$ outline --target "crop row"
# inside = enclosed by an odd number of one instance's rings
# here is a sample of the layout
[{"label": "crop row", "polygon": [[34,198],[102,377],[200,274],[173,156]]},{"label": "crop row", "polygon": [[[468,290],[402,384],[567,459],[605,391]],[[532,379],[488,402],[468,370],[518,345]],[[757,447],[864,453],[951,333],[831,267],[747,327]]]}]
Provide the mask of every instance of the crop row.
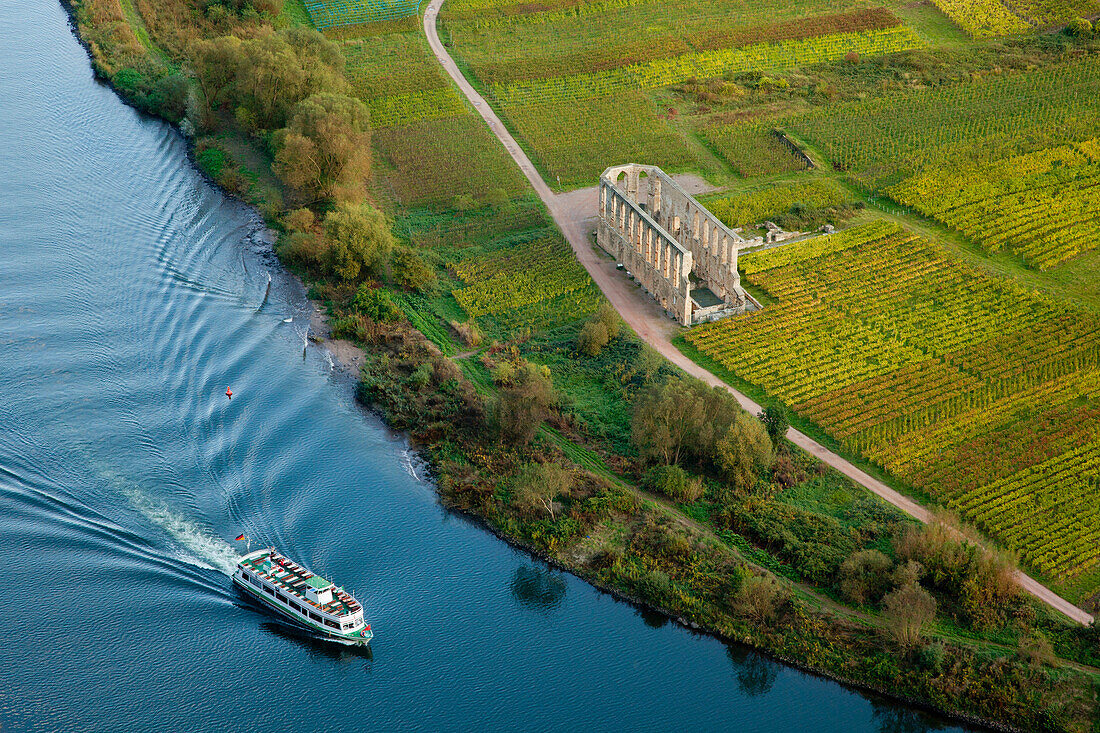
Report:
[{"label": "crop row", "polygon": [[349,25],[353,25],[392,20],[417,14],[418,4],[416,0],[303,0],[314,26],[321,30]]},{"label": "crop row", "polygon": [[[518,57],[508,56],[486,58],[470,64],[471,71],[483,84],[501,86],[519,82],[603,71],[696,53],[842,34],[868,32],[900,26],[898,18],[884,8],[865,8],[852,11],[746,25],[738,25],[739,15],[692,30],[674,27],[660,34],[629,35],[606,43],[593,43],[579,49],[564,52],[550,43],[534,52]],[[481,30],[497,25],[513,25],[517,23],[549,23],[558,13],[536,13],[531,15],[511,15],[477,22],[476,27]],[[569,15],[595,6],[585,5],[568,10]]]},{"label": "crop row", "polygon": [[726,73],[781,68],[838,60],[853,52],[870,56],[917,48],[923,45],[918,36],[910,29],[900,26],[874,31],[831,35],[799,40],[757,44],[745,47],[693,53],[610,70],[504,85],[492,85],[489,90],[492,97],[507,108],[547,102],[573,100],[614,94],[625,90],[655,88],[669,86],[693,78],[705,79],[721,76]]},{"label": "crop row", "polygon": [[1092,443],[955,498],[951,503],[984,529],[1024,549],[1022,556],[1032,564],[1052,574],[1075,575],[1100,561],[1100,503],[1096,499],[1100,469],[1100,443]]},{"label": "crop row", "polygon": [[787,212],[797,203],[810,208],[835,207],[852,202],[851,195],[835,181],[828,179],[816,179],[808,182],[774,185],[744,193],[714,197],[705,200],[705,206],[727,226],[734,227],[756,224]]},{"label": "crop row", "polygon": [[879,189],[931,168],[992,162],[1044,148],[1065,144],[1067,140],[1086,140],[1100,135],[1100,96],[1094,93],[1100,86],[1100,59],[1089,57],[1057,66],[1022,72],[1011,72],[927,90],[840,105],[791,120],[791,128],[820,145],[826,155],[869,187]]},{"label": "crop row", "polygon": [[591,279],[558,235],[551,235],[503,252],[499,251],[449,264],[449,269],[465,285],[451,293],[470,318],[499,314],[527,307],[571,293],[591,291]]},{"label": "crop row", "polygon": [[1097,246],[1096,225],[1100,215],[1100,146],[1095,139],[1077,145],[1048,148],[973,167],[938,167],[929,169],[886,190],[891,197],[957,229],[992,253],[1008,245],[1036,268],[1047,269]]},{"label": "crop row", "polygon": [[934,4],[972,37],[979,38],[1001,36],[1021,33],[1030,29],[1029,24],[1009,11],[1000,0],[933,0]]}]

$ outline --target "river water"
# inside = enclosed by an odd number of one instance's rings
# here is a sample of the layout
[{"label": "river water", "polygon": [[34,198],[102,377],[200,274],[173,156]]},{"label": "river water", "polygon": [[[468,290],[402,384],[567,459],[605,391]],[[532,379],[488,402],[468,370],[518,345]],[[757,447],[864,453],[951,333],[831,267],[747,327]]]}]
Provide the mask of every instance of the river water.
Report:
[{"label": "river water", "polygon": [[[93,79],[89,63],[56,3],[2,0],[0,12],[0,417],[0,728],[6,731],[363,730],[775,730],[854,731],[939,729],[936,720],[662,622],[561,573],[552,572],[467,521],[442,509],[404,442],[355,405],[349,381],[333,371],[327,353],[304,341],[309,309],[300,286],[273,262],[254,213],[212,189],[190,166],[182,139],[165,124],[139,116]],[[229,579],[240,533],[280,549],[356,592],[377,635],[371,654],[359,654],[294,634],[234,594]]]}]

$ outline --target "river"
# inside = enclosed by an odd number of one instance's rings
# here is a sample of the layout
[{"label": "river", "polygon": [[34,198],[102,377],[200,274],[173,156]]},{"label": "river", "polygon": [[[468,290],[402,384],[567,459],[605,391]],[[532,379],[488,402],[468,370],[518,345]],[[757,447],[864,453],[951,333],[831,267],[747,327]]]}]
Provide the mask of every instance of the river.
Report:
[{"label": "river", "polygon": [[[0,11],[5,43],[0,56],[0,527],[0,728],[6,731],[375,730],[776,730],[855,731],[940,729],[941,721],[698,635],[614,600],[569,575],[551,571],[440,505],[405,442],[354,403],[350,381],[332,368],[327,352],[305,341],[310,307],[299,284],[275,264],[255,213],[210,187],[189,164],[183,139],[165,124],[138,115],[95,79],[57,4],[3,0]],[[235,595],[228,577],[243,534],[276,547],[356,592],[377,635],[370,655],[299,637]]]}]

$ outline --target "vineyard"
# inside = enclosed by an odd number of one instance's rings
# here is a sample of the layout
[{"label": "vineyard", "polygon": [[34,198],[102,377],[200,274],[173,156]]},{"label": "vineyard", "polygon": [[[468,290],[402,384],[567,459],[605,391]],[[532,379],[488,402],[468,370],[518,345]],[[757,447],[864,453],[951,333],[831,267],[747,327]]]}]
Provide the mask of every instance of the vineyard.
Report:
[{"label": "vineyard", "polygon": [[401,205],[443,208],[475,208],[492,201],[506,201],[526,189],[524,179],[478,115],[474,114],[435,60],[420,33],[388,33],[342,43],[346,64],[346,73],[355,93],[366,103],[370,112],[375,152],[375,178],[382,193]]},{"label": "vineyard", "polygon": [[999,0],[934,0],[934,4],[972,37],[979,38],[1009,35],[1029,30],[1031,26],[1021,18],[1015,15]]},{"label": "vineyard", "polygon": [[581,100],[563,104],[535,105],[508,110],[509,119],[522,133],[528,150],[553,183],[560,177],[563,186],[587,186],[593,183],[605,167],[627,160],[644,160],[668,170],[674,171],[697,166],[698,161],[685,140],[660,114],[652,101],[637,91],[616,96]]},{"label": "vineyard", "polygon": [[746,178],[773,173],[802,170],[806,168],[805,160],[796,154],[772,133],[772,126],[765,123],[750,122],[737,124],[712,124],[703,128],[703,135],[714,151],[722,158],[741,176]]},{"label": "vineyard", "polygon": [[665,87],[691,79],[706,79],[739,72],[787,68],[839,60],[852,53],[862,56],[872,56],[922,47],[921,39],[912,31],[902,25],[879,30],[835,34],[799,40],[786,40],[743,47],[698,52],[612,69],[489,87],[489,95],[506,109],[539,103],[566,102],[619,93],[632,90]]},{"label": "vineyard", "polygon": [[527,189],[525,179],[479,117],[465,115],[435,120],[424,120],[405,126],[385,128],[374,132],[374,143],[389,192],[396,201],[406,206],[430,206],[446,208],[473,208],[491,201],[503,202]]},{"label": "vineyard", "polygon": [[990,253],[1008,246],[1037,269],[1046,270],[1096,246],[1100,219],[1100,141],[1094,139],[1074,146],[1059,146],[972,167],[932,168],[885,190],[891,197],[947,224],[979,243]]},{"label": "vineyard", "polygon": [[791,127],[820,145],[826,154],[855,181],[872,190],[883,192],[961,231],[991,253],[1008,247],[1033,267],[1047,269],[1096,247],[1098,239],[1090,230],[1097,213],[1097,137],[1100,133],[1100,60],[1086,58],[1052,68],[994,76],[978,82],[848,104],[792,120]]},{"label": "vineyard", "polygon": [[504,332],[526,327],[546,330],[575,321],[596,310],[602,295],[559,234],[553,232],[527,243],[450,263],[447,269],[462,283],[462,287],[452,291],[453,297],[470,317]]},{"label": "vineyard", "polygon": [[305,6],[314,25],[320,30],[392,20],[415,15],[418,8],[418,0],[305,0]]},{"label": "vineyard", "polygon": [[688,331],[687,341],[742,379],[764,388],[836,438],[847,449],[883,466],[900,478],[935,495],[1051,577],[1072,578],[1095,568],[1099,561],[1100,503],[1095,501],[1096,467],[1100,451],[1100,319],[964,265],[935,245],[888,222],[875,223],[740,258],[747,279],[780,300],[759,314],[707,324]]},{"label": "vineyard", "polygon": [[995,0],[933,0],[934,4],[972,37],[981,38],[1018,34],[1030,30],[1033,26],[1046,27],[1065,22],[1077,17],[1088,17],[1100,13],[1100,4],[1093,0],[1023,0],[1019,2]]},{"label": "vineyard", "polygon": [[851,196],[840,184],[828,179],[817,179],[799,183],[774,185],[739,194],[722,194],[704,198],[701,202],[728,227],[739,227],[759,223],[788,211],[795,205],[813,208],[839,206],[852,202]]},{"label": "vineyard", "polygon": [[368,105],[373,128],[409,125],[414,122],[470,114],[465,101],[431,54],[420,34],[394,33],[343,43],[342,48],[346,63],[346,74],[354,92]]}]

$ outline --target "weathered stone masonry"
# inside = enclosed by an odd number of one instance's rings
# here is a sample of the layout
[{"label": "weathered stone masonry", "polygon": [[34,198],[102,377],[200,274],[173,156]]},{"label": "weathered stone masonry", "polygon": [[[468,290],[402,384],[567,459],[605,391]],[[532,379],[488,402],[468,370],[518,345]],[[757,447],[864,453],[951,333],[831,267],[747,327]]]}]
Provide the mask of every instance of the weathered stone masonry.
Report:
[{"label": "weathered stone masonry", "polygon": [[[727,227],[656,166],[629,164],[607,168],[601,176],[599,194],[599,221],[597,239],[599,246],[630,270],[645,289],[681,324],[687,326],[745,310],[752,301],[741,287],[737,267],[738,247],[745,241]],[[702,306],[693,297],[693,291],[709,290],[720,300],[717,304]],[[645,199],[639,199],[640,189]]]}]

